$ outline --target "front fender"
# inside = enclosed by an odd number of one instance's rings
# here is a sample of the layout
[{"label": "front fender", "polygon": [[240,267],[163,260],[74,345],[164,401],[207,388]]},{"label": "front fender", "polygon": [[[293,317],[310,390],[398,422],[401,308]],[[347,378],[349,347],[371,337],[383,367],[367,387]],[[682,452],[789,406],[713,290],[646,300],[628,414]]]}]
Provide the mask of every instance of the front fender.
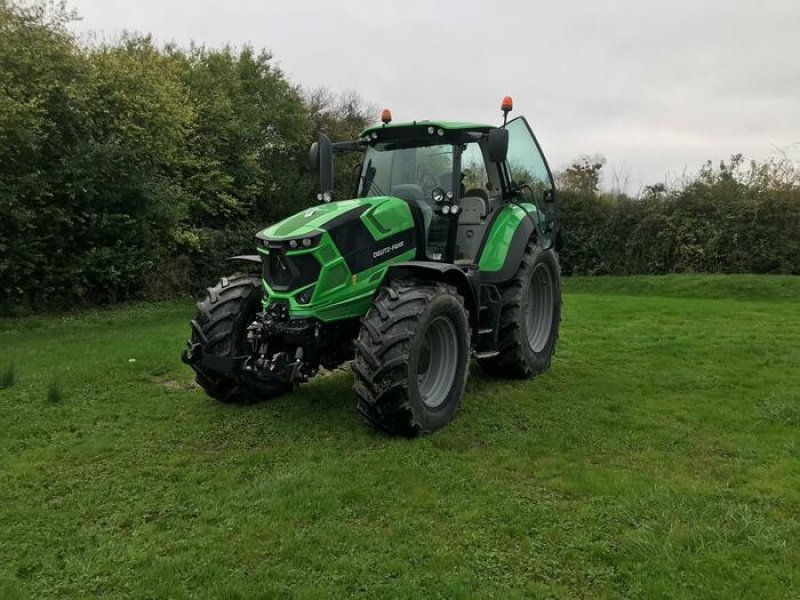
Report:
[{"label": "front fender", "polygon": [[452,285],[457,289],[459,294],[464,298],[465,306],[469,312],[470,322],[473,327],[477,326],[478,312],[478,294],[472,279],[456,265],[430,261],[415,261],[392,264],[388,269],[383,283],[388,285],[391,281],[410,277],[425,280],[436,281]]},{"label": "front fender", "polygon": [[262,260],[260,255],[239,255],[235,256],[226,258],[226,261],[231,262],[244,262],[261,264]]},{"label": "front fender", "polygon": [[257,264],[259,272],[262,262],[260,255],[238,255],[236,256],[225,258],[226,262],[237,263],[243,263],[243,266],[238,268],[249,273],[255,273]]}]

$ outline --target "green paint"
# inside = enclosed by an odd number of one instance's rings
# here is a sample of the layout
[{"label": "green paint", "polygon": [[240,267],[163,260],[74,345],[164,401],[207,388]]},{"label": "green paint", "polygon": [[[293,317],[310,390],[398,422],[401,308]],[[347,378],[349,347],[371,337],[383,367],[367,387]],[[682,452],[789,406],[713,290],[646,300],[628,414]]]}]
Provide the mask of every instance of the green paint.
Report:
[{"label": "green paint", "polygon": [[317,233],[322,225],[347,212],[362,205],[371,199],[357,199],[351,200],[337,201],[308,208],[269,227],[263,231],[263,235],[270,239],[276,240],[301,237]]},{"label": "green paint", "polygon": [[[315,317],[325,322],[360,316],[365,313],[377,288],[381,283],[389,266],[395,263],[411,260],[415,257],[416,249],[412,248],[407,252],[358,273],[352,273],[330,236],[322,227],[328,222],[356,208],[366,206],[367,210],[361,215],[360,219],[375,241],[414,228],[413,217],[407,203],[397,198],[383,196],[335,202],[312,208],[292,216],[264,230],[264,235],[270,239],[289,239],[322,233],[319,243],[313,248],[288,251],[287,256],[310,254],[320,263],[320,274],[316,282],[287,292],[281,292],[271,289],[266,281],[262,280],[265,292],[264,307],[274,301],[285,301],[289,303],[290,315],[294,318]],[[299,304],[296,297],[313,286],[314,290],[309,303]],[[265,261],[269,253],[267,249],[259,246],[258,251]]]},{"label": "green paint", "polygon": [[368,199],[377,202],[361,216],[361,219],[376,241],[397,233],[414,227],[411,211],[407,203],[388,196],[384,196]]},{"label": "green paint", "polygon": [[494,221],[485,246],[479,260],[479,269],[483,272],[495,272],[501,269],[508,253],[513,237],[523,219],[528,218],[526,214],[538,215],[534,205],[526,203],[519,205],[510,204],[504,207]]}]

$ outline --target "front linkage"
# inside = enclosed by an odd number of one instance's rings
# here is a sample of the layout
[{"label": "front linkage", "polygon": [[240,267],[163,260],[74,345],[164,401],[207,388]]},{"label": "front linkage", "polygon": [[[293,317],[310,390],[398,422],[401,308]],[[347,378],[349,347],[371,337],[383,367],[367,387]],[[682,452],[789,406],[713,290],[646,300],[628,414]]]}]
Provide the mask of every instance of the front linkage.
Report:
[{"label": "front linkage", "polygon": [[290,319],[284,305],[271,305],[268,311],[257,313],[254,320],[246,329],[244,349],[247,354],[224,356],[207,351],[209,340],[194,320],[193,329],[198,335],[187,342],[187,348],[182,354],[182,361],[201,373],[209,369],[228,378],[251,377],[267,382],[279,382],[290,386],[307,381],[318,373],[320,366],[332,369],[353,358],[353,346],[342,333],[344,329],[353,330],[355,323],[324,324],[315,318]]}]

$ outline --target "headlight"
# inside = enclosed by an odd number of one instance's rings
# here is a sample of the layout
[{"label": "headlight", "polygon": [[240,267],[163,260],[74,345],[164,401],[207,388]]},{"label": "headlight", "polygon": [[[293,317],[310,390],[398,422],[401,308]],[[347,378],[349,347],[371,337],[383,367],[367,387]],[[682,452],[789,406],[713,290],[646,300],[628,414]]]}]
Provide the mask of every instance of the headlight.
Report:
[{"label": "headlight", "polygon": [[295,250],[299,249],[302,250],[314,247],[314,246],[318,245],[322,237],[322,233],[317,233],[301,238],[289,239],[286,243],[291,250]]}]

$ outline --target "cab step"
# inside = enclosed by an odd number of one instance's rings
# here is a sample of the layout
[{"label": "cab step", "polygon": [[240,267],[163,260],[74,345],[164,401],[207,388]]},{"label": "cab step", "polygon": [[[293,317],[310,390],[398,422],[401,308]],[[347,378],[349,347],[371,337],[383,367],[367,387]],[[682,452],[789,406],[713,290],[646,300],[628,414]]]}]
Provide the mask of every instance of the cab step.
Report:
[{"label": "cab step", "polygon": [[494,357],[500,354],[498,351],[484,351],[482,352],[474,352],[473,354],[474,358],[479,359],[486,359]]}]

